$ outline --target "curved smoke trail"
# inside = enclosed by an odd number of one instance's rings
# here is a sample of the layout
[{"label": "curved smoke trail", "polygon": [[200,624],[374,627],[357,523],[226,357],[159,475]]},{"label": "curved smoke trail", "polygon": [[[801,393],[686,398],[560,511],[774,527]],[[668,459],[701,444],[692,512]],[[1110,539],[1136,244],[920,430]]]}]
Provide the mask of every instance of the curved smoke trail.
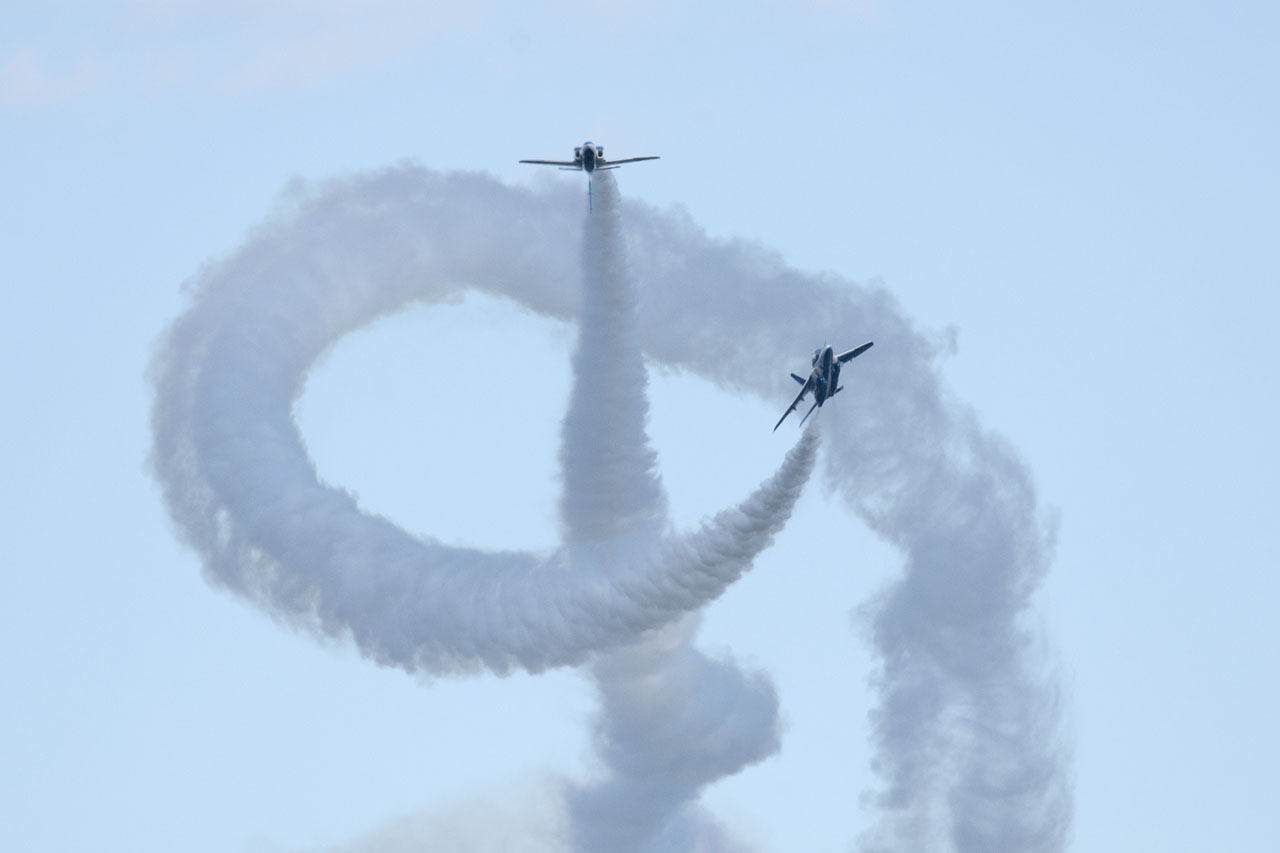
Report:
[{"label": "curved smoke trail", "polygon": [[[727,511],[690,538],[666,541],[639,560],[619,560],[606,539],[574,546],[542,564],[527,555],[468,552],[410,538],[380,518],[362,515],[347,494],[319,486],[288,412],[309,365],[341,335],[412,300],[443,301],[470,287],[513,298],[539,313],[572,320],[576,309],[578,197],[576,192],[538,193],[511,188],[481,176],[401,167],[311,188],[295,186],[278,216],[260,228],[240,251],[198,275],[191,309],[174,324],[155,363],[154,463],[172,513],[214,580],[328,633],[352,632],[364,653],[384,663],[430,670],[537,668],[581,660],[591,649],[619,649],[594,663],[604,705],[602,748],[618,740],[608,729],[629,713],[644,713],[627,687],[656,667],[702,692],[719,674],[680,652],[618,646],[665,623],[647,642],[675,644],[692,623],[670,621],[724,590],[785,517],[813,459],[814,441],[806,432],[775,477],[738,510]],[[945,395],[933,365],[940,346],[916,330],[887,292],[832,276],[803,274],[755,244],[713,241],[686,218],[633,204],[626,207],[630,275],[643,287],[636,336],[647,358],[699,373],[722,387],[784,401],[794,393],[780,366],[821,338],[876,337],[876,369],[857,372],[859,393],[875,405],[834,408],[828,415],[824,476],[849,507],[904,554],[905,573],[863,611],[880,663],[874,679],[882,697],[872,722],[880,789],[877,825],[863,839],[866,849],[1061,850],[1071,806],[1064,751],[1056,738],[1060,707],[1027,621],[1029,601],[1048,567],[1049,541],[1029,475],[1015,454]],[[635,764],[639,751],[622,744],[616,754],[633,784],[667,778],[696,792],[698,768]],[[679,708],[654,701],[649,716],[621,729],[661,745],[660,724]],[[525,606],[565,614],[554,628],[511,617]],[[654,844],[692,844],[691,825],[674,820]],[[460,594],[473,596],[470,625],[438,603]],[[734,676],[756,692],[765,717],[774,698],[766,684]],[[738,766],[769,750],[770,726],[755,725],[760,740]],[[703,762],[733,770],[728,750]],[[591,582],[578,587],[584,559],[593,565]],[[579,796],[608,798],[611,781]],[[602,625],[592,618],[612,606],[621,610]],[[824,306],[825,325],[815,327],[813,306]],[[502,583],[476,586],[478,575]]]},{"label": "curved smoke trail", "polygon": [[331,210],[306,224],[304,234],[328,244],[328,225],[345,232],[327,246],[299,244],[268,230],[232,259],[205,272],[197,284],[194,306],[172,327],[155,364],[154,462],[170,508],[185,537],[202,555],[211,578],[300,623],[337,636],[349,632],[365,655],[379,662],[433,674],[485,668],[507,672],[513,665],[535,671],[580,662],[591,652],[622,644],[710,601],[749,566],[789,516],[815,455],[812,441],[798,442],[780,469],[744,506],[764,506],[752,516],[722,512],[694,536],[701,540],[733,543],[728,549],[691,549],[678,539],[661,539],[653,548],[606,540],[564,548],[543,561],[530,554],[485,552],[416,538],[380,517],[362,512],[348,493],[320,484],[292,417],[307,369],[343,333],[412,299],[444,298],[465,281],[529,282],[521,253],[506,255],[507,266],[478,270],[475,256],[494,257],[493,251],[456,239],[453,205],[435,208],[438,219],[399,235],[408,242],[393,252],[361,242],[375,231],[328,220]]},{"label": "curved smoke trail", "polygon": [[[1053,529],[1041,520],[1031,475],[1010,445],[980,428],[972,412],[947,397],[933,364],[942,346],[916,331],[888,292],[828,275],[805,274],[785,266],[777,254],[750,243],[713,241],[689,221],[639,206],[627,218],[636,277],[646,283],[640,331],[649,358],[699,373],[724,387],[782,400],[795,391],[777,371],[801,341],[846,339],[853,329],[877,340],[875,369],[858,370],[859,393],[869,405],[834,407],[829,414],[825,480],[847,506],[905,555],[904,574],[859,611],[879,659],[872,681],[881,699],[871,718],[876,768],[884,786],[871,796],[880,820],[861,840],[864,850],[1057,851],[1065,847],[1072,811],[1067,749],[1060,739],[1061,697],[1030,614],[1030,600],[1049,568]],[[709,281],[731,282],[733,300],[704,285]],[[813,306],[821,306],[826,325],[815,330]],[[713,335],[704,320],[715,317]]]}]

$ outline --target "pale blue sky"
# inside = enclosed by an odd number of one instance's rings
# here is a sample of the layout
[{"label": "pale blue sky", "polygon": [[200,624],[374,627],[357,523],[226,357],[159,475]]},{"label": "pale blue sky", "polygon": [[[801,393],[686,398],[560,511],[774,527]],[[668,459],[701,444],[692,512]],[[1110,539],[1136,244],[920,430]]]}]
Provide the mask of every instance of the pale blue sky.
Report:
[{"label": "pale blue sky", "polygon": [[[521,803],[513,788],[590,768],[588,691],[575,673],[419,683],[293,633],[203,582],[196,558],[177,544],[144,461],[149,443],[146,365],[160,333],[185,305],[180,285],[206,261],[231,252],[293,177],[315,180],[410,159],[432,168],[483,170],[513,184],[582,179],[516,165],[521,157],[559,157],[589,138],[616,155],[662,154],[663,160],[618,172],[623,196],[681,208],[711,235],[759,240],[797,267],[883,281],[924,329],[956,332],[957,350],[939,366],[954,394],[1021,451],[1060,522],[1056,561],[1038,600],[1051,650],[1067,672],[1076,784],[1075,850],[1265,849],[1280,832],[1275,805],[1278,553],[1274,532],[1280,368],[1271,343],[1277,306],[1280,16],[1271,4],[944,4],[876,2],[580,4],[368,4],[138,0],[112,4],[18,2],[0,34],[0,279],[5,285],[0,361],[6,395],[1,601],[0,848],[20,850],[315,850],[354,841],[398,818],[478,798]],[[544,548],[555,541],[555,453],[573,331],[477,296],[458,308],[410,311],[347,338],[317,370],[298,411],[321,474],[408,527],[469,544]],[[781,755],[711,789],[706,802],[765,850],[846,851],[868,821],[858,796],[873,785],[867,740],[869,654],[849,613],[896,573],[898,556],[811,487],[789,527],[748,577],[708,610],[703,643],[767,668],[776,679],[787,725]],[[782,408],[657,373],[651,427],[677,523],[689,526],[758,483],[793,436],[767,432]],[[509,398],[481,401],[463,373],[478,356],[511,354]],[[727,453],[742,462],[709,479],[698,460]],[[429,466],[448,485],[423,487]],[[815,341],[797,344],[795,371]]]}]

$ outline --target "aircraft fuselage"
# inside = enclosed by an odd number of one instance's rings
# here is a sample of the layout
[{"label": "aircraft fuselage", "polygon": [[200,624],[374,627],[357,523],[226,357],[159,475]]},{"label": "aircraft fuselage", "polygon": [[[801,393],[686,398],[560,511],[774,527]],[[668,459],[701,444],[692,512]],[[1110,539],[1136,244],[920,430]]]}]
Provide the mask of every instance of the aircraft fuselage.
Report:
[{"label": "aircraft fuselage", "polygon": [[820,407],[828,397],[832,396],[839,388],[838,384],[840,369],[840,364],[835,360],[833,348],[829,345],[815,351],[813,359],[813,373],[815,402]]}]

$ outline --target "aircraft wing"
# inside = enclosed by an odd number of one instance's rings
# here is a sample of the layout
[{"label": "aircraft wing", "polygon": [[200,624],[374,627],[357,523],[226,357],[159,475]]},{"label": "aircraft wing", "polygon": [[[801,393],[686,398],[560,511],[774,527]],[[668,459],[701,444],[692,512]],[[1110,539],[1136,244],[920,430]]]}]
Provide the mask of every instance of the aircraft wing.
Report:
[{"label": "aircraft wing", "polygon": [[518,161],[519,163],[528,164],[550,165],[564,167],[581,168],[581,164],[574,161],[558,161],[542,160],[527,159]]},{"label": "aircraft wing", "polygon": [[660,159],[660,156],[640,156],[642,157],[637,157],[614,160],[610,159],[605,161],[604,165],[611,167],[627,163]]},{"label": "aircraft wing", "polygon": [[873,342],[868,342],[853,349],[838,355],[837,358],[838,362],[842,364],[845,363],[861,354],[873,346]]},{"label": "aircraft wing", "polygon": [[811,382],[806,382],[793,402],[790,406],[784,413],[775,426],[774,431],[778,430],[777,429],[789,414],[796,410],[799,404],[810,389]]}]

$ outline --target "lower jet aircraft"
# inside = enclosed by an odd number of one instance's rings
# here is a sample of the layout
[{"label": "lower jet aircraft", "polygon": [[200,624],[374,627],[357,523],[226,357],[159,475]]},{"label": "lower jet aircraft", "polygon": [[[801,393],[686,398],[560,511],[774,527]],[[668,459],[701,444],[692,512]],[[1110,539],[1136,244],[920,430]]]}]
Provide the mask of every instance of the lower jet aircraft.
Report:
[{"label": "lower jet aircraft", "polygon": [[774,432],[791,412],[795,411],[807,393],[812,391],[815,397],[815,401],[800,423],[804,422],[813,411],[828,399],[844,388],[838,384],[841,366],[864,352],[873,346],[873,342],[868,342],[853,349],[837,355],[829,345],[815,351],[812,360],[813,369],[807,380],[793,373],[792,378],[803,386],[796,398],[774,427]]},{"label": "lower jet aircraft", "polygon": [[[524,164],[551,165],[566,170],[584,171],[590,175],[593,171],[613,169],[623,164],[648,160],[657,160],[659,156],[643,156],[610,161],[605,158],[603,146],[599,146],[588,140],[581,146],[575,147],[573,161],[536,160],[528,159],[518,161]],[[590,203],[590,179],[589,181],[589,205]]]}]

